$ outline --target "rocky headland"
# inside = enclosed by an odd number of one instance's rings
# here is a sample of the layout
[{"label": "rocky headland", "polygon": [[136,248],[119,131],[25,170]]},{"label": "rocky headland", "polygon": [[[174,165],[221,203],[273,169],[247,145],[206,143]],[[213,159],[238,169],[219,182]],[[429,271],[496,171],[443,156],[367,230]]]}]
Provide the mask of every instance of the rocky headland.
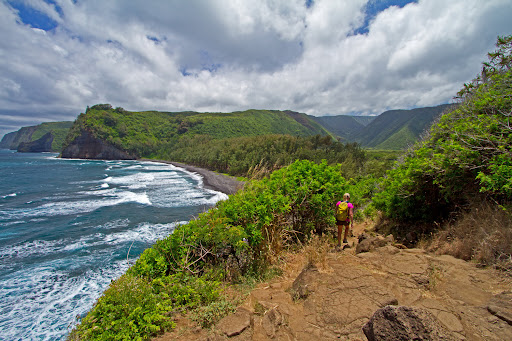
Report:
[{"label": "rocky headland", "polygon": [[64,158],[85,159],[123,160],[133,160],[137,157],[117,148],[102,140],[95,137],[89,132],[85,130],[82,130],[79,136],[78,136],[62,150],[60,157]]}]

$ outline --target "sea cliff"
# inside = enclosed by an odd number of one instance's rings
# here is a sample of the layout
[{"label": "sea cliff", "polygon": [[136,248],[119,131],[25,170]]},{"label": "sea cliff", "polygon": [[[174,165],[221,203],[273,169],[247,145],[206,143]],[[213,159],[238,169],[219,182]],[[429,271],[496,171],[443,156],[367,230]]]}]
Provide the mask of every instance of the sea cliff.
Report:
[{"label": "sea cliff", "polygon": [[60,156],[63,158],[95,159],[116,160],[134,160],[136,157],[111,145],[104,141],[95,137],[88,131],[85,130],[67,145],[63,150]]}]

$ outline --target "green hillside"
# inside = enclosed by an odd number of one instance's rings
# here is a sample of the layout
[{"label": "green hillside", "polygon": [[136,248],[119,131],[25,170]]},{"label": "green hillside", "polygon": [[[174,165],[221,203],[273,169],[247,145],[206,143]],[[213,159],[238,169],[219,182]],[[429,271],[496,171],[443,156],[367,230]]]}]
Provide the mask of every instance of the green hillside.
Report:
[{"label": "green hillside", "polygon": [[362,129],[354,136],[355,140],[365,147],[380,149],[402,150],[417,141],[423,131],[429,128],[433,121],[437,117],[444,111],[450,108],[450,105],[439,105],[441,106],[420,108],[408,110],[395,110],[387,111],[378,116],[370,123]]},{"label": "green hillside", "polygon": [[364,147],[385,150],[402,150],[416,142],[419,138],[422,132],[429,128],[437,116],[450,107],[450,105],[442,105],[435,107],[418,108],[410,110],[395,110],[387,111],[377,116],[351,116],[345,115],[313,117],[314,120],[330,131],[334,135],[344,141],[358,142]]},{"label": "green hillside", "polygon": [[367,126],[369,124],[374,120],[376,116],[349,116],[351,117],[359,123],[363,125],[363,126]]},{"label": "green hillside", "polygon": [[53,139],[50,152],[58,152],[62,149],[62,145],[73,123],[73,122],[64,121],[62,122],[47,122],[35,126],[23,127],[17,131],[5,135],[0,143],[0,147],[3,148],[16,150],[21,143],[33,142],[39,139],[48,133],[52,133]]},{"label": "green hillside", "polygon": [[313,117],[314,120],[323,126],[339,138],[343,140],[351,141],[355,135],[374,119],[374,117],[368,117],[361,119],[355,116],[341,115],[335,116],[329,116]]},{"label": "green hillside", "polygon": [[164,112],[149,111],[143,112],[131,112],[118,108],[114,109],[108,104],[101,104],[92,107],[78,117],[66,141],[66,145],[72,142],[84,130],[90,132],[97,138],[107,142],[116,147],[139,157],[147,157],[152,158],[165,156],[183,137],[207,136],[214,139],[225,139],[246,136],[257,136],[273,134],[285,134],[293,136],[300,136],[329,135],[328,131],[312,120],[307,115],[288,111],[251,110],[229,113]]}]

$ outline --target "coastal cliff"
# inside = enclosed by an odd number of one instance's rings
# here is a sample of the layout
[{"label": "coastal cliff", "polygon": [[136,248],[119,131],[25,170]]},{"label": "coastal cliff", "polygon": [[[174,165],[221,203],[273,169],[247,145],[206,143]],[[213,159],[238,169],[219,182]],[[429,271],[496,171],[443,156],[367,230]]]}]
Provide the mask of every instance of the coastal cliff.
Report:
[{"label": "coastal cliff", "polygon": [[50,132],[48,132],[40,138],[36,140],[28,142],[20,142],[17,149],[18,152],[50,152],[52,149],[52,144],[54,139],[54,135]]},{"label": "coastal cliff", "polygon": [[4,136],[0,142],[0,149],[7,149],[16,150],[20,152],[60,152],[65,138],[73,122],[64,121],[62,122],[47,122],[34,126],[22,127],[17,131],[6,134]]},{"label": "coastal cliff", "polygon": [[117,160],[134,160],[136,157],[111,145],[104,141],[94,137],[90,132],[83,130],[80,135],[79,135],[64,148],[60,156],[60,157],[65,158],[94,159]]},{"label": "coastal cliff", "polygon": [[10,149],[11,145],[16,137],[17,133],[18,132],[10,132],[12,133],[5,134],[1,140],[0,143],[0,149]]}]

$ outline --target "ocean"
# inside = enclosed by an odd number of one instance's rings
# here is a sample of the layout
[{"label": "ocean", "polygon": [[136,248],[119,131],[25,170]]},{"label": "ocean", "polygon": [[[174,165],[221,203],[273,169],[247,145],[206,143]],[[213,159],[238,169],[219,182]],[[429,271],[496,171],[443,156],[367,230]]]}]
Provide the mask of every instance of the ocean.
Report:
[{"label": "ocean", "polygon": [[79,316],[84,317],[112,280],[123,274],[142,252],[156,241],[172,233],[176,225],[185,223],[211,207],[218,201],[228,198],[225,194],[203,188],[201,176],[167,164],[138,161],[71,160],[57,158],[56,154],[19,153],[0,149],[0,340],[64,340]]}]

